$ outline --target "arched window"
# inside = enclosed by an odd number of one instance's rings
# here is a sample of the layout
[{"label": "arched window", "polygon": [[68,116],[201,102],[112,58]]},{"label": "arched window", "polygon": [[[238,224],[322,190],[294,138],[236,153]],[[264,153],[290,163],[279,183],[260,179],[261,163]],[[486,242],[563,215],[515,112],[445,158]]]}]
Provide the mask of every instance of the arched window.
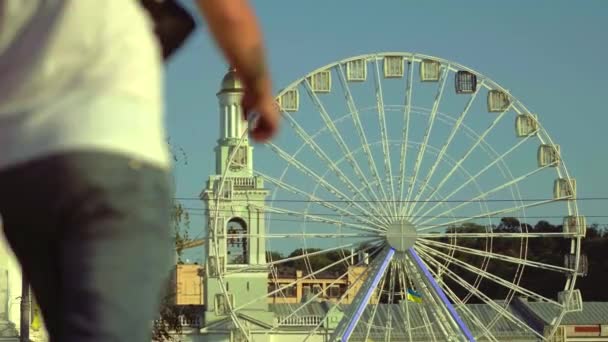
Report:
[{"label": "arched window", "polygon": [[248,241],[247,234],[248,234],[246,222],[242,219],[237,217],[230,220],[227,224],[227,264],[248,264]]}]

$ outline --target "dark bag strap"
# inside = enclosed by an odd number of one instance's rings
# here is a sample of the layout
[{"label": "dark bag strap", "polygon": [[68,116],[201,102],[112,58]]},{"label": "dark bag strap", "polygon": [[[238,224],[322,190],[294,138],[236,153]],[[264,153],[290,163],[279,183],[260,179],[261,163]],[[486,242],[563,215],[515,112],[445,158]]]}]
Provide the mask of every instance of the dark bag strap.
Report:
[{"label": "dark bag strap", "polygon": [[148,12],[154,23],[155,33],[162,49],[162,55],[164,60],[169,59],[177,49],[179,49],[195,29],[196,25],[194,19],[187,10],[182,7],[176,0],[140,0],[143,8]]}]

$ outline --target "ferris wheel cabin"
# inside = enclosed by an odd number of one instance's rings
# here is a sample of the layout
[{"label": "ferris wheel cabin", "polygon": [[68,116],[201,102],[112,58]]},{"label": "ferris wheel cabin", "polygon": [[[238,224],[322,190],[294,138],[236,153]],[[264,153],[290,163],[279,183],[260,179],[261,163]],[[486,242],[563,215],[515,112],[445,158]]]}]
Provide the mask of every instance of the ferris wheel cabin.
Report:
[{"label": "ferris wheel cabin", "polygon": [[531,136],[536,134],[538,130],[538,120],[536,115],[532,114],[521,114],[516,117],[516,125],[515,125],[517,137],[526,137]]},{"label": "ferris wheel cabin", "polygon": [[559,145],[554,145],[544,144],[539,146],[538,151],[538,166],[543,167],[548,166],[555,167],[559,164],[560,160],[560,149]]}]

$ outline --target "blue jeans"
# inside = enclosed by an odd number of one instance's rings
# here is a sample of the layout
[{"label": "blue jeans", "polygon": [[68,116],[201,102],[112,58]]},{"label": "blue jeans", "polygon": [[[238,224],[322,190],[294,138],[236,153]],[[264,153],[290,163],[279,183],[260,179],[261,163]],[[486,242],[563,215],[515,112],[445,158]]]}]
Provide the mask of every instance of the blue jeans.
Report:
[{"label": "blue jeans", "polygon": [[121,155],[97,152],[71,152],[47,157],[0,171],[0,208],[6,237],[22,266],[40,306],[51,341],[56,342],[122,341],[137,342],[150,342],[151,321],[158,316],[161,289],[169,274],[173,254],[170,224],[171,196],[168,173],[161,169]]}]

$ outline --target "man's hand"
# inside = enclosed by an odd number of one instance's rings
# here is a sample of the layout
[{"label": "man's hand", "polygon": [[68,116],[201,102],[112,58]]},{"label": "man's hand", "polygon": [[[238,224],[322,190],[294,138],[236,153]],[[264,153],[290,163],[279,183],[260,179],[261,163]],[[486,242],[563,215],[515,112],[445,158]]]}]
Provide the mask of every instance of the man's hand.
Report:
[{"label": "man's hand", "polygon": [[221,50],[231,66],[236,68],[237,75],[244,85],[245,91],[242,103],[245,120],[253,111],[259,114],[257,124],[250,133],[254,140],[262,142],[272,137],[277,131],[280,117],[273,98],[270,77],[266,65],[263,46],[262,35],[256,18],[248,0],[197,0],[202,15],[209,26],[210,31]]},{"label": "man's hand", "polygon": [[258,114],[255,124],[250,132],[251,137],[258,142],[262,142],[266,141],[274,136],[278,129],[280,118],[278,111],[278,107],[274,99],[271,94],[271,90],[269,86],[261,91],[256,89],[248,88],[245,85],[245,92],[242,101],[243,115],[245,120],[252,119],[249,114],[254,113]]}]

